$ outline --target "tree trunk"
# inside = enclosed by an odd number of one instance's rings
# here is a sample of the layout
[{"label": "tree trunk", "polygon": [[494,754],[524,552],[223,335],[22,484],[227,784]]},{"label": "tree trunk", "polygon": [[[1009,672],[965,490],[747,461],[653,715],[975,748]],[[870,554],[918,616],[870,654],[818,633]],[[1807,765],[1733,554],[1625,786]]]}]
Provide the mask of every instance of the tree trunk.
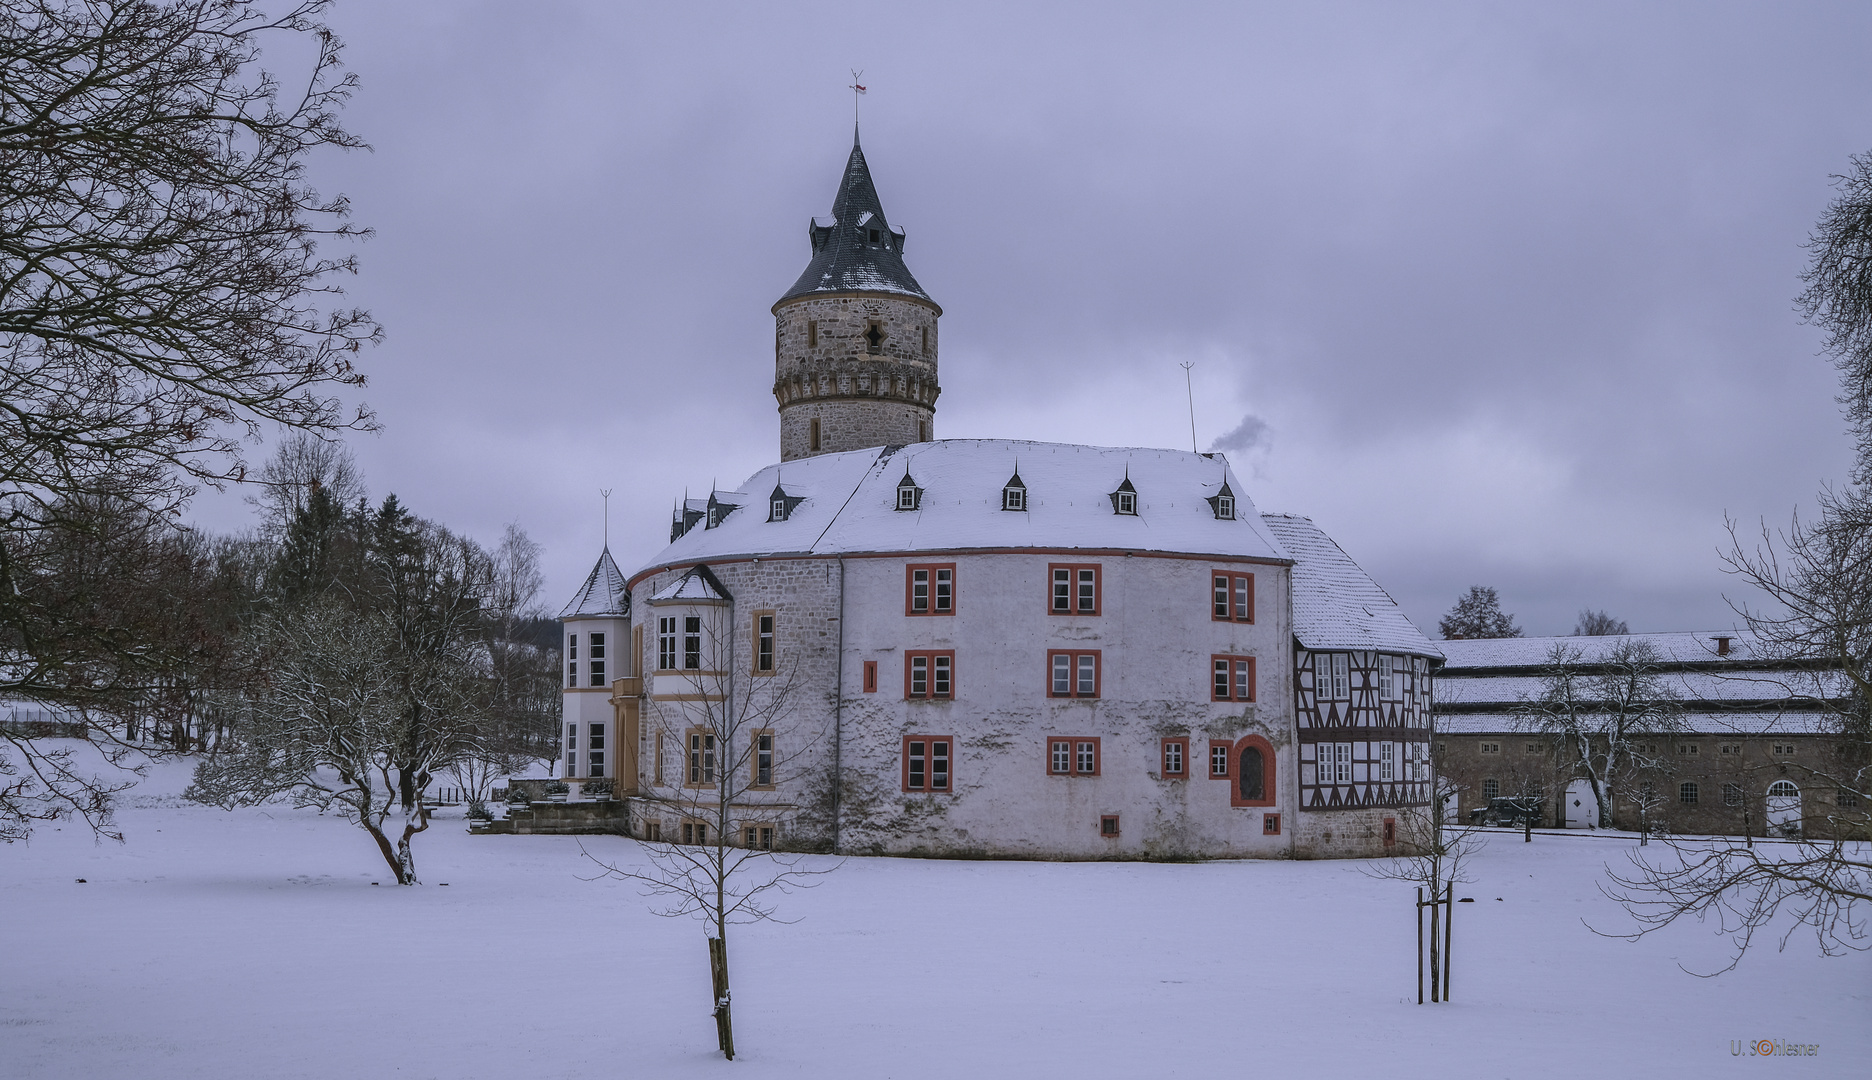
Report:
[{"label": "tree trunk", "polygon": [[716,1021],[719,1048],[728,1061],[734,1058],[734,1048],[730,1005],[731,1001],[725,939],[721,937],[710,937],[708,942],[714,999],[713,1015]]}]

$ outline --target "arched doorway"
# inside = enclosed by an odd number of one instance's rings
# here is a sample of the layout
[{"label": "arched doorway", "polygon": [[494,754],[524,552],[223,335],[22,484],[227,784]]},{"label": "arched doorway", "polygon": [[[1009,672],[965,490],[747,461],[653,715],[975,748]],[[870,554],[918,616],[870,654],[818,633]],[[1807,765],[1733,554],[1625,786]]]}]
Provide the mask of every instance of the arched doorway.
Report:
[{"label": "arched doorway", "polygon": [[1786,779],[1774,782],[1767,790],[1765,821],[1767,834],[1771,836],[1800,836],[1802,821],[1800,792],[1796,784]]}]

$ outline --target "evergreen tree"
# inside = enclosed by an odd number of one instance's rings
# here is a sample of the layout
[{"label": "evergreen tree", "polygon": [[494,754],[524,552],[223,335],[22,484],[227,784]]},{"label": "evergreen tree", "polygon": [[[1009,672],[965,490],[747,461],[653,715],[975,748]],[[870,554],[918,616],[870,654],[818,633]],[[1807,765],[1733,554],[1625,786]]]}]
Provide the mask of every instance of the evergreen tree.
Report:
[{"label": "evergreen tree", "polygon": [[1439,631],[1443,638],[1451,640],[1520,637],[1523,633],[1515,624],[1512,616],[1500,610],[1500,599],[1494,587],[1473,586],[1439,622]]}]

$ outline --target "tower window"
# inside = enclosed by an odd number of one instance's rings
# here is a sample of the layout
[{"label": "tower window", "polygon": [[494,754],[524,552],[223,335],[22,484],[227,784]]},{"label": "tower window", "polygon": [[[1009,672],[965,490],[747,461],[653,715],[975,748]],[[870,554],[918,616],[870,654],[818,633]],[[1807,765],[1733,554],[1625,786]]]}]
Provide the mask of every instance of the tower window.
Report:
[{"label": "tower window", "polygon": [[881,353],[881,346],[886,337],[885,333],[877,322],[873,321],[869,324],[864,336],[867,343],[867,351],[872,354]]},{"label": "tower window", "polygon": [[926,442],[930,440],[929,425],[927,421],[919,421],[919,441]]},{"label": "tower window", "polygon": [[809,424],[809,447],[811,451],[819,451],[821,447],[821,419],[812,417]]},{"label": "tower window", "polygon": [[809,348],[816,348],[818,344],[818,320],[808,320],[807,325],[807,344]]},{"label": "tower window", "polygon": [[870,229],[868,232],[869,242],[873,244],[879,243],[880,239],[880,234],[878,229]]},{"label": "tower window", "polygon": [[927,356],[929,353],[929,330],[928,326],[921,327],[921,349],[923,354]]}]

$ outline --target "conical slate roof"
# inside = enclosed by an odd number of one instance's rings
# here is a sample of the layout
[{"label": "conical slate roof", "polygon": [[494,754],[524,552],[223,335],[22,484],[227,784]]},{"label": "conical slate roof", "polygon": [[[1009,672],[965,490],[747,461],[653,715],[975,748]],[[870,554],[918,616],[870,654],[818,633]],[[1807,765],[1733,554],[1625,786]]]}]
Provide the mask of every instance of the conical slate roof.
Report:
[{"label": "conical slate roof", "polygon": [[816,293],[859,291],[907,295],[934,303],[907,269],[902,256],[905,233],[888,225],[855,130],[853,147],[832,208],[832,220],[814,218],[808,231],[814,252],[807,268],[779,302]]},{"label": "conical slate roof", "polygon": [[630,602],[626,579],[613,560],[607,546],[576,596],[561,612],[560,619],[599,617],[625,617],[629,615]]}]

